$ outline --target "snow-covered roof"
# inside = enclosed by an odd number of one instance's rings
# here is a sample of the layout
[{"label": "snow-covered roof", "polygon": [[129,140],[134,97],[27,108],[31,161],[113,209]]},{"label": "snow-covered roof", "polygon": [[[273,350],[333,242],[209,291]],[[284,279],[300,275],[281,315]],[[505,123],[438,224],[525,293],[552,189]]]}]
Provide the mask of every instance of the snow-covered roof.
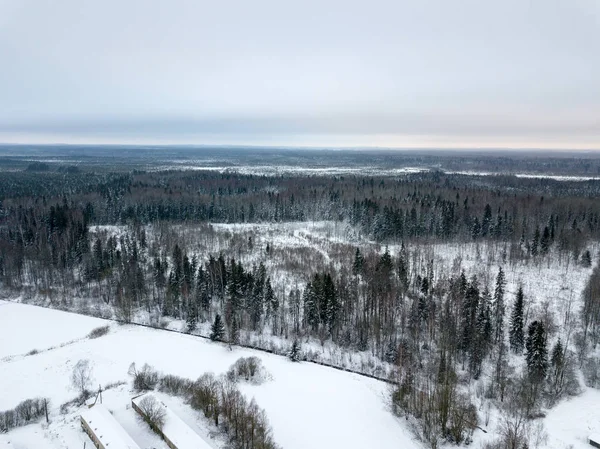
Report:
[{"label": "snow-covered roof", "polygon": [[141,449],[133,440],[116,420],[108,410],[99,403],[94,406],[81,412],[81,417],[93,431],[96,437],[98,438],[105,448],[116,449]]},{"label": "snow-covered roof", "polygon": [[211,446],[192,429],[172,410],[158,398],[150,393],[148,393],[132,399],[133,403],[139,406],[140,401],[145,397],[149,396],[154,397],[159,404],[163,407],[166,413],[165,420],[162,430],[163,434],[179,449],[211,449]]},{"label": "snow-covered roof", "polygon": [[589,440],[600,444],[600,434],[592,434],[590,435],[589,436]]}]

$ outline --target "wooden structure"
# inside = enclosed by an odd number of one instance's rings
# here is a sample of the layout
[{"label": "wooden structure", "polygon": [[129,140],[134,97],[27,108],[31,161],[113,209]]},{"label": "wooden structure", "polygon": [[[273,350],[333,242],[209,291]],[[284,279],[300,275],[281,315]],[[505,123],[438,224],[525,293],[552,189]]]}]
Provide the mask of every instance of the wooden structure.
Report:
[{"label": "wooden structure", "polygon": [[141,449],[133,440],[105,407],[100,404],[97,404],[87,409],[80,414],[81,425],[84,430],[98,449]]}]

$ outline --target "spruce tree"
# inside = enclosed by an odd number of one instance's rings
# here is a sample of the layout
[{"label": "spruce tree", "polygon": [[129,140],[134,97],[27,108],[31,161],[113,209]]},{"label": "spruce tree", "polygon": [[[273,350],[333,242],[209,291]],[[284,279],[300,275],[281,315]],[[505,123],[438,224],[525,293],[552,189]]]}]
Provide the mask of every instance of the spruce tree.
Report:
[{"label": "spruce tree", "polygon": [[387,346],[385,353],[385,360],[389,363],[394,363],[394,365],[397,361],[398,355],[397,344],[393,342],[395,341],[390,341]]},{"label": "spruce tree", "polygon": [[512,351],[518,354],[522,353],[524,344],[524,302],[524,298],[522,286],[519,286],[511,317],[509,336],[509,340]]},{"label": "spruce tree", "polygon": [[505,305],[504,301],[505,285],[506,283],[503,269],[500,267],[497,275],[493,299],[493,318],[494,340],[497,344],[504,333],[504,325]]},{"label": "spruce tree", "polygon": [[551,359],[551,363],[552,367],[556,370],[560,370],[562,368],[564,361],[564,352],[562,344],[561,339],[559,338],[552,351]]},{"label": "spruce tree", "polygon": [[540,233],[539,228],[536,228],[532,242],[531,247],[531,254],[536,257],[539,253],[540,239]]},{"label": "spruce tree", "polygon": [[289,355],[290,360],[294,362],[296,362],[300,361],[301,355],[301,348],[299,342],[295,339],[293,342]]},{"label": "spruce tree", "polygon": [[229,343],[234,344],[239,344],[239,326],[238,319],[236,314],[234,314],[232,318],[232,320],[229,334]]},{"label": "spruce tree", "polygon": [[479,303],[479,290],[477,277],[473,276],[466,289],[464,297],[462,312],[462,349],[467,356],[472,349],[472,345],[475,338],[476,331],[477,311]]},{"label": "spruce tree", "polygon": [[486,286],[480,298],[477,313],[475,328],[475,337],[472,341],[469,364],[472,376],[477,379],[481,373],[482,363],[488,352],[491,340],[491,325],[489,304],[490,300],[489,292]]},{"label": "spruce tree", "polygon": [[549,228],[546,226],[543,231],[543,233],[540,242],[540,249],[542,254],[547,254],[549,250],[551,241]]},{"label": "spruce tree", "polygon": [[318,326],[319,318],[316,289],[316,283],[320,282],[320,278],[318,274],[315,275],[312,282],[307,283],[306,287],[303,294],[304,310],[304,318],[306,325],[314,330],[316,330]]},{"label": "spruce tree", "polygon": [[266,279],[266,269],[263,263],[261,262],[257,270],[255,271],[254,280],[251,293],[249,300],[249,308],[252,326],[252,330],[258,330],[263,313],[264,307],[263,298]]},{"label": "spruce tree", "polygon": [[197,310],[194,301],[190,300],[188,304],[188,308],[186,322],[186,330],[189,334],[196,330],[197,324]]},{"label": "spruce tree", "polygon": [[213,325],[211,326],[211,330],[210,339],[214,341],[222,341],[225,333],[225,330],[223,322],[220,314],[217,314],[214,321]]},{"label": "spruce tree", "polygon": [[409,280],[408,277],[408,257],[406,249],[404,243],[402,243],[398,261],[397,271],[400,284],[405,290],[408,289]]},{"label": "spruce tree", "polygon": [[356,276],[362,273],[363,267],[364,259],[358,247],[357,246],[355,253],[355,255],[353,265],[353,275]]},{"label": "spruce tree", "polygon": [[267,309],[267,317],[270,317],[272,313],[276,313],[278,309],[279,303],[273,291],[271,283],[270,278],[267,278],[265,283],[264,292],[264,296],[263,300],[266,305]]},{"label": "spruce tree", "polygon": [[547,339],[545,329],[543,323],[540,321],[533,321],[528,329],[528,334],[526,344],[526,358],[528,374],[531,381],[538,384],[546,378],[548,365]]}]

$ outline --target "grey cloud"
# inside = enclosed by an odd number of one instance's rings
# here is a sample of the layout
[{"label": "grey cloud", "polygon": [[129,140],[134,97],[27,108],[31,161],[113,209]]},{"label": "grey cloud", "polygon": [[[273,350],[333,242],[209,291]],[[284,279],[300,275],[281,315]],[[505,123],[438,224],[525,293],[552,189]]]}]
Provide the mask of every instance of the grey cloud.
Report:
[{"label": "grey cloud", "polygon": [[435,145],[469,143],[483,146],[506,142],[534,146],[600,147],[600,4],[594,0],[511,0],[482,2],[473,0],[373,1],[320,1],[284,2],[271,0],[214,2],[185,0],[161,1],[0,0],[0,140],[29,139],[91,140],[188,140],[194,144],[217,139],[221,143],[247,141],[316,142],[387,142],[394,146],[428,141]]}]

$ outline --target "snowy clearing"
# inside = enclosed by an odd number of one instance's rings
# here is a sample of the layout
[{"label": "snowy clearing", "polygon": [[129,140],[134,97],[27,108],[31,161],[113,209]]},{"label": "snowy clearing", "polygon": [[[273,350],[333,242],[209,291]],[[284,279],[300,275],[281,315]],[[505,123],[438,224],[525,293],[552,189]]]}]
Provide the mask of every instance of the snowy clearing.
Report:
[{"label": "snowy clearing", "polygon": [[[0,409],[9,409],[24,399],[36,396],[48,396],[53,403],[50,426],[33,424],[0,436],[0,444],[11,444],[13,448],[46,446],[51,448],[80,447],[87,437],[80,428],[77,410],[67,415],[58,414],[59,405],[75,397],[77,393],[70,387],[70,372],[79,359],[88,359],[93,363],[94,385],[120,381],[130,381],[126,373],[131,362],[147,363],[164,372],[194,379],[206,372],[224,373],[239,357],[254,355],[262,359],[264,366],[273,376],[273,380],[261,385],[240,384],[240,389],[249,398],[254,397],[260,407],[264,408],[271,423],[276,441],[285,449],[343,447],[347,449],[371,447],[376,440],[379,448],[420,448],[403,422],[392,415],[387,407],[388,386],[382,382],[308,363],[295,364],[285,358],[243,349],[230,350],[224,345],[212,343],[192,336],[132,326],[112,326],[108,335],[95,339],[82,339],[68,345],[26,357],[0,361],[0,382],[3,386],[0,396]],[[36,333],[54,335],[69,327],[78,328],[78,333],[64,334],[62,339],[80,336],[104,321],[31,306],[3,303],[0,313],[3,322],[12,322],[12,326],[0,328],[0,340],[6,353],[18,353],[24,346],[13,349],[13,342],[28,339],[33,332],[28,322],[31,313],[39,314],[40,322]],[[137,421],[130,405],[132,393],[126,385],[103,393],[105,404],[141,448],[158,439]],[[182,406],[187,412],[187,423],[198,421],[198,413]],[[195,428],[202,429],[201,422]],[[80,320],[84,325],[75,324]]]},{"label": "snowy clearing", "polygon": [[[110,323],[101,319],[21,304],[3,301],[0,300],[0,328],[2,344],[0,346],[0,360],[9,357],[24,355],[33,350],[40,351],[66,344],[74,340],[85,338],[92,329]],[[29,329],[27,333],[24,328]]]}]

